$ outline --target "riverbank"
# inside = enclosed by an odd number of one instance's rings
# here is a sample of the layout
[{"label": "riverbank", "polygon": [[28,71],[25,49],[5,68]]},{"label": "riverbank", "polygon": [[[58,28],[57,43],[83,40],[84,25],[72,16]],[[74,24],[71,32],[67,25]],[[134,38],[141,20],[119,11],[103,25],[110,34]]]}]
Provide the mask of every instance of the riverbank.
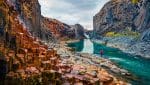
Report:
[{"label": "riverbank", "polygon": [[[105,44],[95,43],[88,39],[83,39],[85,40],[80,40],[80,42],[74,43],[69,43],[68,46],[74,48],[75,48],[76,51],[82,53],[90,53],[94,54],[99,55],[99,52],[102,48],[104,52],[104,55],[102,57],[106,59],[110,60],[116,64],[114,65],[116,65],[122,68],[127,70],[137,77],[138,80],[131,80],[133,85],[139,85],[137,84],[144,85],[149,85],[150,83],[148,81],[150,80],[150,76],[148,75],[150,71],[150,69],[147,68],[150,68],[149,63],[150,63],[149,59],[147,59],[140,57],[136,56],[126,53],[125,53],[118,49],[106,46]],[[89,49],[85,51],[84,49]],[[92,49],[88,48],[91,47]],[[138,69],[140,70],[137,70]]]},{"label": "riverbank", "polygon": [[[100,74],[103,70],[106,72],[103,72],[108,74],[104,75],[101,74],[101,76],[111,76],[115,81],[117,80],[121,80],[123,82],[122,80],[125,80],[127,78],[133,78],[129,72],[125,70],[120,68],[110,61],[111,60],[105,59],[103,58],[93,54],[83,53],[78,53],[72,52],[72,50],[70,48],[66,47],[66,43],[69,43],[67,42],[61,42],[60,46],[57,46],[60,48],[55,48],[53,49],[57,50],[57,54],[59,54],[61,56],[62,60],[69,61],[69,63],[71,63],[75,65],[78,65],[82,67],[82,66],[88,70],[92,70],[91,69],[87,67],[91,66],[89,67],[94,67],[98,69],[101,69],[101,71],[97,70],[98,74],[97,72],[95,75],[98,75],[100,71]],[[78,71],[78,75],[79,73],[80,75],[80,70],[82,71],[81,69],[79,70]],[[87,72],[81,72],[81,73],[85,73],[84,74]],[[100,76],[99,78],[101,78]]]},{"label": "riverbank", "polygon": [[123,52],[131,54],[136,56],[140,56],[145,58],[150,59],[150,54],[149,50],[150,48],[150,44],[149,42],[145,42],[139,41],[134,38],[130,37],[119,37],[115,38],[111,37],[105,37],[101,39],[93,39],[92,41],[96,43],[103,44],[104,44],[109,47],[117,48],[123,51]]}]

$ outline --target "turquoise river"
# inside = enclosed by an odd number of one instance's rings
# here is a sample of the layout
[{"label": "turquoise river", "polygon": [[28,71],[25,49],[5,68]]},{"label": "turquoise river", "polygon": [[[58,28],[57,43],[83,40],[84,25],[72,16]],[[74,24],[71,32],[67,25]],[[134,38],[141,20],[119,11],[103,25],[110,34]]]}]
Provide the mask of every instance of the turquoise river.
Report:
[{"label": "turquoise river", "polygon": [[108,47],[104,45],[92,42],[90,39],[85,39],[83,40],[78,41],[80,42],[70,43],[68,45],[69,47],[73,47],[78,52],[86,53],[90,53],[99,55],[100,51],[100,50],[104,50],[104,57],[108,59],[109,59],[117,64],[118,64],[118,66],[122,68],[127,70],[138,77],[138,80],[136,81],[131,81],[132,85],[150,85],[150,60],[143,58],[139,56],[135,56],[125,53],[118,49],[114,48]]}]

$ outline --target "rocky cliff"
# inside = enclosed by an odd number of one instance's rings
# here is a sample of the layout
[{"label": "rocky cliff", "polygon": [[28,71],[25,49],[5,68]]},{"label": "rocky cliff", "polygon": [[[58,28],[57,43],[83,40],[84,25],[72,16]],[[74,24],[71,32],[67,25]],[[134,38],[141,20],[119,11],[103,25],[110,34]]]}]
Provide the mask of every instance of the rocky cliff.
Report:
[{"label": "rocky cliff", "polygon": [[68,25],[58,20],[50,18],[42,17],[41,20],[41,24],[42,24],[41,28],[44,29],[46,29],[50,31],[53,37],[54,37],[58,39],[65,37],[75,39],[76,38],[77,39],[81,39],[85,38],[84,33],[84,27],[79,24],[72,25]]},{"label": "rocky cliff", "polygon": [[41,32],[41,26],[40,22],[41,16],[41,8],[39,3],[38,0],[31,0],[33,1],[25,0],[13,0],[15,1],[10,1],[10,3],[14,4],[14,6],[19,15],[18,16],[22,21],[27,26],[29,31],[33,36],[38,37],[42,37]]},{"label": "rocky cliff", "polygon": [[71,27],[75,34],[75,38],[77,39],[81,39],[85,38],[84,31],[84,27],[79,24],[74,24],[76,25],[72,25]]},{"label": "rocky cliff", "polygon": [[[66,35],[65,32],[67,32],[69,28],[67,28],[59,21],[55,19],[50,19],[46,18],[41,15],[41,11],[40,7],[41,8],[39,3],[38,0],[29,1],[25,0],[23,1],[21,1],[20,5],[18,1],[18,7],[19,5],[18,9],[20,10],[20,16],[23,21],[24,23],[25,21],[25,25],[30,29],[28,29],[31,34],[36,37],[40,37],[39,38],[45,41],[53,41],[57,40],[54,38],[58,38],[56,39],[63,37],[70,37]],[[19,9],[20,8],[22,9]]]},{"label": "rocky cliff", "polygon": [[44,29],[46,29],[50,31],[53,37],[57,38],[57,39],[65,37],[71,38],[75,38],[75,33],[71,28],[70,26],[62,22],[55,19],[48,18],[44,17],[41,17],[41,26],[42,24],[41,28]]},{"label": "rocky cliff", "polygon": [[74,31],[69,28],[72,28],[68,25],[55,19],[52,19],[44,17],[41,14],[41,7],[38,1],[39,0],[34,0],[30,1],[26,0],[13,0],[15,1],[8,0],[9,5],[11,5],[18,15],[19,16],[17,16],[20,21],[27,27],[27,29],[32,36],[37,37],[40,39],[41,39],[45,41],[53,41],[54,39],[56,40],[55,38],[59,39],[64,37],[71,38],[75,38],[75,33],[76,35],[75,31]]},{"label": "rocky cliff", "polygon": [[107,42],[107,45],[115,47],[120,49],[124,51],[125,52],[130,53],[135,55],[139,55],[143,57],[150,58],[149,48],[150,48],[149,44],[150,40],[150,0],[138,0],[138,2],[136,3],[131,2],[131,0],[111,0],[104,6],[100,12],[95,15],[93,20],[94,26],[94,38],[96,38],[104,40],[104,42]]},{"label": "rocky cliff", "polygon": [[149,12],[150,8],[149,9],[150,4],[150,1],[148,0],[139,0],[139,2],[134,4],[130,1],[132,0],[111,0],[104,6],[100,12],[95,15],[93,20],[94,26],[94,31],[98,34],[104,34],[111,31],[117,32],[121,32],[125,30],[126,29],[133,30],[131,31],[136,31],[141,33],[149,28],[150,28],[150,16]]}]

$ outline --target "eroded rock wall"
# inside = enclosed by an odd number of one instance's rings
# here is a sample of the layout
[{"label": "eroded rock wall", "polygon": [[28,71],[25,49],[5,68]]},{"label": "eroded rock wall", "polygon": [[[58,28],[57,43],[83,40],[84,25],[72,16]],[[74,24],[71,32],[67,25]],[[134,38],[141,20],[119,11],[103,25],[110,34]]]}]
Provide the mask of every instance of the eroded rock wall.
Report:
[{"label": "eroded rock wall", "polygon": [[142,33],[143,32],[149,28],[150,28],[150,7],[150,1],[148,0],[138,0],[140,1],[136,4],[134,4],[130,1],[132,0],[110,0],[102,9],[102,10],[95,15],[93,21],[94,27],[94,31],[99,35],[105,34],[106,33],[110,31],[119,32],[120,32],[126,29],[130,28],[130,30],[135,31]]},{"label": "eroded rock wall", "polygon": [[72,30],[74,30],[76,40],[77,39],[81,39],[85,38],[84,31],[84,27],[83,26],[79,24],[76,24],[71,26],[72,28]]}]

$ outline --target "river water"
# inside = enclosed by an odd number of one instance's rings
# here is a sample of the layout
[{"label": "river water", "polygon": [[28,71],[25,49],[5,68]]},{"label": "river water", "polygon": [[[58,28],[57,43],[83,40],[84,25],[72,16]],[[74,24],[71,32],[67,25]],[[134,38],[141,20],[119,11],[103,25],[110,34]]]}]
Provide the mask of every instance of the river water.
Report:
[{"label": "river water", "polygon": [[69,47],[73,47],[78,52],[87,53],[98,54],[98,55],[100,54],[100,50],[103,50],[104,52],[104,56],[102,56],[108,59],[109,59],[117,64],[122,68],[126,69],[127,70],[138,77],[138,80],[136,81],[132,81],[130,82],[134,85],[150,85],[150,60],[137,56],[129,55],[131,54],[124,53],[120,50],[115,48],[108,47],[104,45],[92,42],[90,39],[86,39],[82,40],[78,41],[80,42],[70,43],[68,45]]}]

